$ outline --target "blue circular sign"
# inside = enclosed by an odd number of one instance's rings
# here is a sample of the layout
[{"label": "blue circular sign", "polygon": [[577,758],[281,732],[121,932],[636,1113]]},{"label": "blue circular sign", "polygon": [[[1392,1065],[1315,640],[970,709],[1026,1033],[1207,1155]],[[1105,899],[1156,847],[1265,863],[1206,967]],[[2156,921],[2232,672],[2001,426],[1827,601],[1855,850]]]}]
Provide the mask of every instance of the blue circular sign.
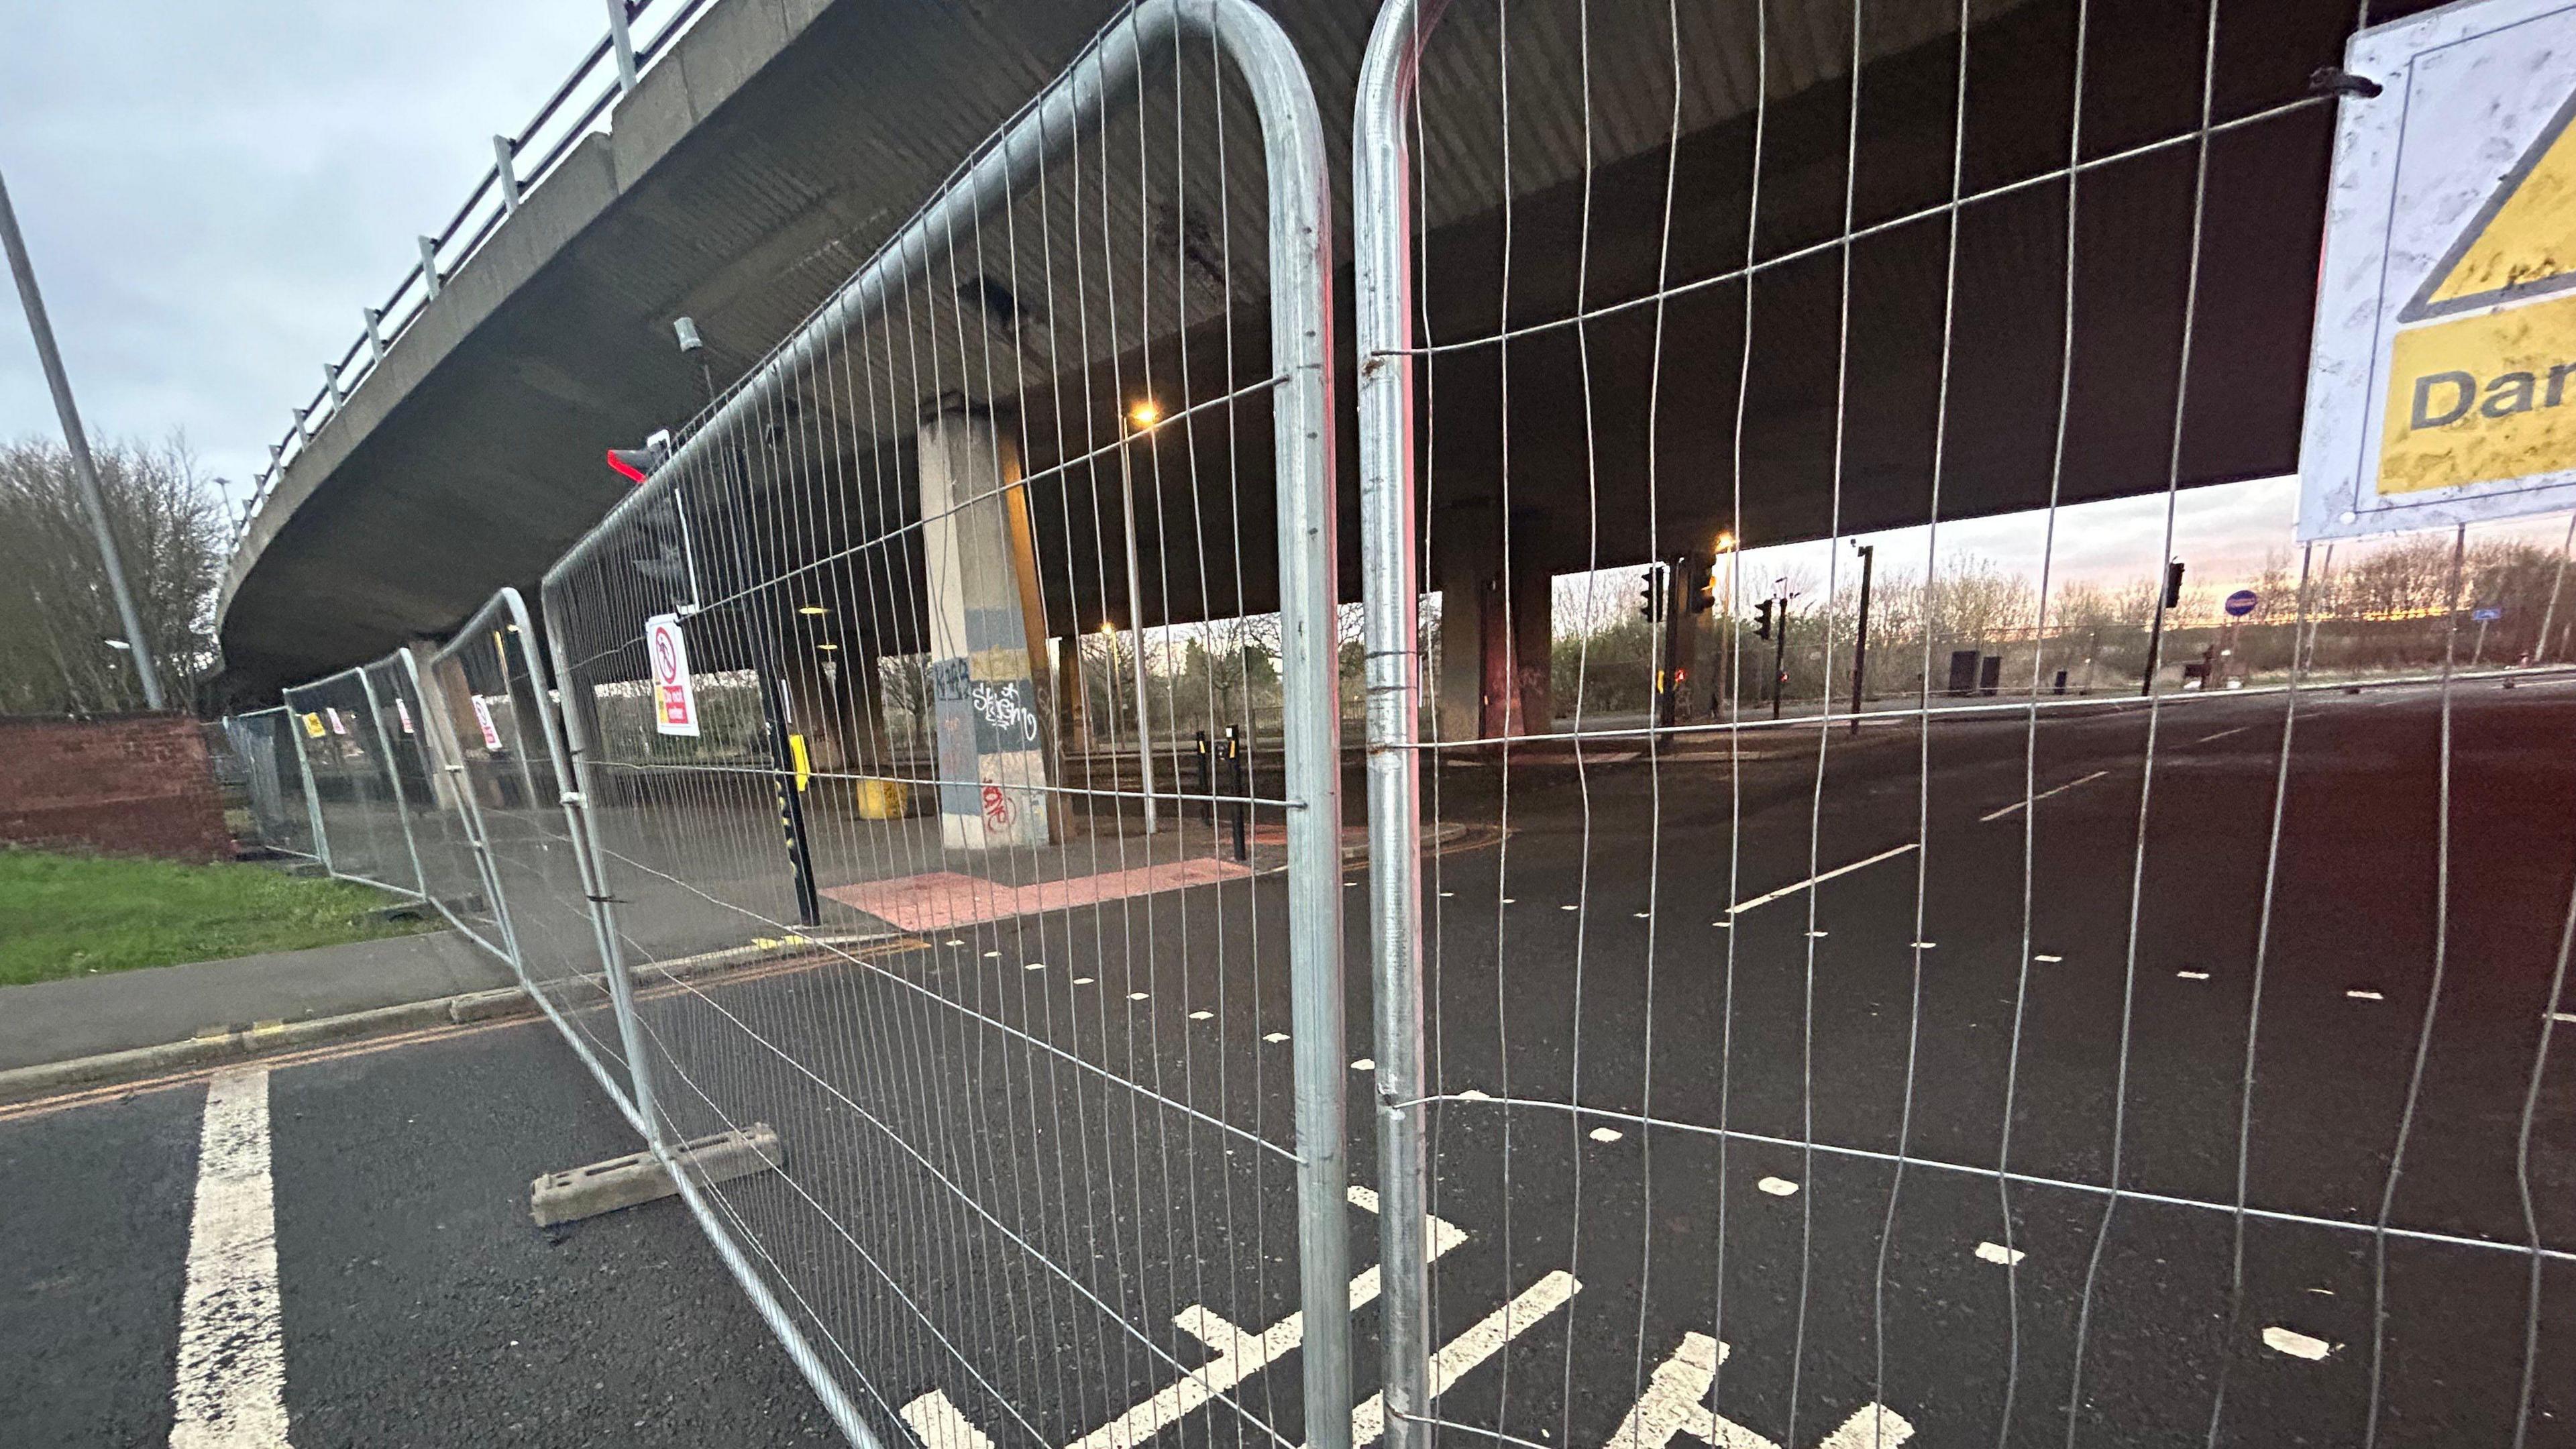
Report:
[{"label": "blue circular sign", "polygon": [[2255,611],[2258,603],[2258,594],[2250,589],[2240,589],[2230,594],[2223,603],[2224,610],[2230,617],[2243,618]]}]

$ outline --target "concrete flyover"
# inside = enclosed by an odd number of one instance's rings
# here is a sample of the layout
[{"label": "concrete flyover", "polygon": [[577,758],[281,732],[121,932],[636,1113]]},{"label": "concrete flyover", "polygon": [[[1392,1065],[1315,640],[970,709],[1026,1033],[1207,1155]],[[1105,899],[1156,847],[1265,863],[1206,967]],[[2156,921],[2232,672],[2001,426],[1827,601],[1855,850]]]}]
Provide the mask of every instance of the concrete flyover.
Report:
[{"label": "concrete flyover", "polygon": [[[1446,437],[1484,441],[1432,453],[1433,578],[1449,595],[1495,574],[1503,519],[1520,576],[1686,554],[1726,527],[1757,543],[1890,526],[1928,517],[1944,333],[1955,363],[1938,514],[1956,517],[2067,501],[2161,489],[2173,448],[2185,285],[2197,231],[2202,283],[2178,456],[2187,485],[2293,469],[2332,108],[2312,99],[2311,72],[2337,62],[2354,10],[2343,0],[2226,7],[2216,42],[2209,168],[2204,212],[2193,224],[2204,19],[2151,0],[2090,0],[2076,276],[2064,276],[2075,0],[1982,0],[1971,6],[1964,191],[1955,289],[1946,283],[1956,49],[1947,2],[1868,6],[1859,125],[1849,130],[1848,0],[1771,0],[1758,252],[1810,250],[1754,280],[1748,379],[1744,284],[1728,281],[1510,347],[1467,348],[1427,367]],[[257,693],[450,629],[500,584],[530,585],[627,487],[599,457],[697,411],[699,380],[671,342],[674,317],[695,318],[719,385],[750,369],[1118,11],[1109,0],[720,0],[470,260],[287,470],[231,561],[218,615],[232,683]],[[1743,259],[1755,107],[1743,81],[1695,96],[1674,145],[1668,116],[1619,105],[1619,77],[1670,64],[1657,4],[1593,22],[1648,37],[1580,68],[1568,6],[1513,9],[1513,151],[1505,168],[1491,106],[1425,110],[1426,316],[1436,339],[1564,313],[1586,258],[1585,297],[1620,298],[1723,273]],[[1314,74],[1345,209],[1352,78],[1376,7],[1367,0],[1273,0]],[[1502,45],[1490,6],[1459,3],[1431,55],[1465,96]],[[1051,320],[1020,304],[1042,270],[1017,263],[974,284],[1024,356]],[[1128,610],[1110,591],[1051,578],[1045,608],[1069,630]],[[1030,499],[1039,551],[1098,522],[1070,489]],[[1241,477],[1244,537],[1269,526],[1265,449],[1204,461]],[[965,390],[970,408],[1026,417],[1064,394],[1063,374],[1017,392]],[[1257,305],[1184,314],[1193,336],[1259,339]],[[1844,222],[1846,146],[1856,155],[1847,377],[1840,303]],[[2061,469],[2057,449],[2059,339],[2071,293],[2077,338]],[[1711,22],[1683,42],[1751,62],[1751,27]],[[1271,552],[1244,547],[1242,606],[1267,607]],[[1356,490],[1344,487],[1344,597],[1356,598]],[[1198,617],[1204,603],[1149,595],[1135,606],[1147,623]],[[1743,517],[1731,516],[1738,381],[1744,382]],[[1196,375],[1221,348],[1199,347],[1192,396],[1258,379]],[[1645,499],[1649,396],[1663,484]],[[1099,374],[1121,360],[1073,351],[1072,372]],[[849,449],[913,447],[851,430]],[[1161,488],[1188,487],[1166,444]],[[1121,398],[1096,400],[1113,437]],[[2374,5],[2374,21],[2425,7]],[[1491,443],[1509,427],[1508,469]]]}]

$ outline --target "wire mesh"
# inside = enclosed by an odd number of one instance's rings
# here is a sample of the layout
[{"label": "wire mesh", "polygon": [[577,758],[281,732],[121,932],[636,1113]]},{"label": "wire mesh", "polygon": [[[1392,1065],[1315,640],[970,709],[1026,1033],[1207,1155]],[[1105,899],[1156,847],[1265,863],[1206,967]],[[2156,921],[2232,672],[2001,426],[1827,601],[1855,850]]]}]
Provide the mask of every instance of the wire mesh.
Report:
[{"label": "wire mesh", "polygon": [[[2564,997],[2576,838],[2537,800],[2563,772],[2564,706],[2500,692],[2465,615],[2466,535],[2418,541],[2435,597],[2394,625],[2359,603],[2340,668],[2402,655],[2388,688],[2317,689],[2317,559],[2274,567],[2267,635],[2215,621],[2185,643],[2151,604],[2112,686],[2086,699],[2063,672],[2103,656],[2070,555],[2126,547],[2163,593],[2187,490],[2259,461],[2237,388],[2271,344],[2246,276],[2278,265],[2301,298],[2313,252],[2245,220],[2303,146],[2321,156],[2330,96],[2305,78],[2340,55],[2352,8],[2011,6],[1390,4],[1360,77],[1354,186],[1369,667],[1386,1437],[1549,1445],[2011,1443],[2542,1443],[2566,1417],[2575,1241],[2565,1068],[2548,1060]],[[2027,596],[2009,638],[1964,624],[1993,572],[1942,547],[1961,518],[2027,509]],[[2158,517],[2123,536],[2076,536],[2079,504],[2128,494],[2159,500]],[[1805,578],[1754,576],[1742,551],[1809,541]],[[2231,648],[2261,638],[2276,688],[2251,690]],[[2494,846],[2535,864],[2509,882],[2465,864]],[[1444,1257],[1415,1204],[1480,1243]]]},{"label": "wire mesh", "polygon": [[[785,1145],[778,1170],[693,1190],[692,1205],[851,1436],[1129,1445],[1179,1424],[1225,1442],[1337,1443],[1339,1414],[1310,1426],[1283,1360],[1347,1403],[1348,1240],[1362,1215],[1341,1185],[1338,860],[1329,423],[1329,238],[1318,120],[1301,68],[1266,15],[1231,2],[1140,5],[1123,14],[801,330],[684,432],[674,458],[547,576],[543,605],[611,957],[632,978],[637,1096],[659,1143],[773,1126]],[[1119,729],[1088,716],[1083,638],[1122,632]],[[1240,773],[1219,777],[1177,726],[1225,720],[1245,746]],[[1217,702],[1225,671],[1282,678],[1283,710],[1256,723],[1248,689]],[[524,952],[531,930],[504,868]]]},{"label": "wire mesh", "polygon": [[400,790],[404,828],[419,866],[423,894],[455,927],[504,961],[516,960],[500,894],[491,878],[473,793],[465,787],[463,769],[446,767],[459,753],[439,735],[443,719],[423,707],[418,661],[411,651],[404,649],[362,668],[380,719],[384,721]]},{"label": "wire mesh", "polygon": [[297,723],[284,706],[224,717],[223,727],[239,769],[245,801],[257,842],[270,851],[312,859],[317,852],[311,803],[307,795]]},{"label": "wire mesh", "polygon": [[[420,679],[442,743],[453,750],[454,804],[469,853],[479,840],[480,874],[491,883],[491,906],[476,914],[469,898],[459,899],[459,916],[486,918],[525,984],[621,1105],[632,1111],[631,1079],[602,954],[589,866],[565,794],[564,751],[533,624],[516,589],[503,589],[436,652]],[[443,879],[451,892],[466,892],[471,878],[454,870],[452,861]]]},{"label": "wire mesh", "polygon": [[318,852],[332,874],[414,897],[423,895],[421,876],[387,736],[362,669],[351,669],[284,692],[288,708],[298,725],[319,843]]}]

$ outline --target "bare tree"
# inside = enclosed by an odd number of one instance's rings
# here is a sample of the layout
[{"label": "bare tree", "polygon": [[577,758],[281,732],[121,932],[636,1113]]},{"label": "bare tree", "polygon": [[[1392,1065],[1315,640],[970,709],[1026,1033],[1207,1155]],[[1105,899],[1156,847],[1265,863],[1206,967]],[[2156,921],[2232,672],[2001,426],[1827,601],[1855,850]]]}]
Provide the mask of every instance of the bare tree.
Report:
[{"label": "bare tree", "polygon": [[[142,691],[128,651],[115,647],[123,633],[66,450],[57,442],[30,440],[0,445],[0,713],[77,714],[142,708]],[[184,440],[174,437],[156,448],[123,442],[95,453],[99,480],[138,610],[168,698],[201,703],[219,664],[213,613],[227,547],[219,485],[201,475]]]}]

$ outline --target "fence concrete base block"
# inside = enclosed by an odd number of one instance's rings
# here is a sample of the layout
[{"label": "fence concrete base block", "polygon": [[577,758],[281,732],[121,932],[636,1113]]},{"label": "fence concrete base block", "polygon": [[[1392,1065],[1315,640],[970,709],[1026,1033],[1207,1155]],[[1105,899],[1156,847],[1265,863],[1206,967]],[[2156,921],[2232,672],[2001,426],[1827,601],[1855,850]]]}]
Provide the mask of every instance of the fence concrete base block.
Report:
[{"label": "fence concrete base block", "polygon": [[[677,1189],[663,1165],[648,1150],[535,1179],[531,1189],[532,1214],[538,1226],[552,1226],[676,1195]],[[775,1130],[763,1122],[747,1128],[703,1137],[680,1145],[672,1152],[682,1168],[702,1184],[713,1185],[782,1165],[783,1147]]]}]

